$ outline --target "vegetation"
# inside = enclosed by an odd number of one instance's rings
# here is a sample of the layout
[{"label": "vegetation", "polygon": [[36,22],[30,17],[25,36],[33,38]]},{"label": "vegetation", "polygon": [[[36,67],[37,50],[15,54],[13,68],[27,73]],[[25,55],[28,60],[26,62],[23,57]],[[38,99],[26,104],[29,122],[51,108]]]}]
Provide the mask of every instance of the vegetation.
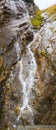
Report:
[{"label": "vegetation", "polygon": [[46,57],[46,52],[44,51],[42,51],[41,54],[43,57]]},{"label": "vegetation", "polygon": [[42,11],[45,12],[46,12],[50,15],[56,14],[56,5],[54,5]]},{"label": "vegetation", "polygon": [[[56,5],[54,5],[44,10],[40,11],[40,10],[36,12],[35,16],[32,18],[31,19],[32,25],[37,28],[41,26],[43,23],[44,18],[43,18],[41,14],[45,12],[47,12],[49,16],[54,15],[52,14],[56,14]],[[56,20],[55,16],[53,19],[54,20]]]},{"label": "vegetation", "polygon": [[35,16],[32,18],[31,19],[32,25],[36,27],[36,28],[42,25],[43,23],[43,17],[41,15],[41,11],[37,11]]}]

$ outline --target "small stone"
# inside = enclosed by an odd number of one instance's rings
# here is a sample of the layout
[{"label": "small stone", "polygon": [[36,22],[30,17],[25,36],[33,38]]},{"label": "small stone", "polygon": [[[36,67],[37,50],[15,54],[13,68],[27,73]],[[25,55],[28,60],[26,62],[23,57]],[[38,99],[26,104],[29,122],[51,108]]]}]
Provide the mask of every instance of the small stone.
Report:
[{"label": "small stone", "polygon": [[20,113],[20,107],[17,105],[15,109],[15,113],[18,114]]},{"label": "small stone", "polygon": [[18,94],[16,93],[14,93],[14,98],[18,98]]}]

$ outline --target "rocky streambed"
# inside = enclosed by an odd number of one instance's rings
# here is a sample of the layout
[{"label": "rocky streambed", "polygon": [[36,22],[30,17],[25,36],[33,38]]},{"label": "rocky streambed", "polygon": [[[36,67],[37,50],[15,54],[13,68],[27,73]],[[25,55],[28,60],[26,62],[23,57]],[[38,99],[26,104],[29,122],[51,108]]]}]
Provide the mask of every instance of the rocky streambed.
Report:
[{"label": "rocky streambed", "polygon": [[[55,53],[56,44],[55,46],[56,40],[56,21],[55,21],[51,19],[47,20],[41,28],[36,33],[32,28],[32,26],[30,20],[29,14],[27,8],[28,4],[27,7],[24,2],[21,0],[17,1],[11,0],[6,0],[6,2],[2,0],[5,3],[2,8],[0,14],[1,14],[0,21],[0,129],[5,128],[9,126],[13,127],[17,127],[19,125],[41,125],[39,124],[46,125],[56,125],[55,115],[56,109],[56,93],[55,95],[56,87],[56,82],[55,84],[56,78],[56,72],[55,74],[56,68],[55,60],[56,58],[55,56],[56,52]],[[32,9],[33,4],[31,2],[30,7]],[[1,7],[3,3],[0,3]]]}]

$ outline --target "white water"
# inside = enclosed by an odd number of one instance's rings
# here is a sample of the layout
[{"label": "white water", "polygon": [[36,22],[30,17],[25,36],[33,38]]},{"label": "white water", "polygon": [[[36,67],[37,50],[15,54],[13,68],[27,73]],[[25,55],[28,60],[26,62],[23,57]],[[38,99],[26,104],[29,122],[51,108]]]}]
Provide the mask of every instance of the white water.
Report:
[{"label": "white water", "polygon": [[[37,67],[36,61],[34,55],[34,54],[31,50],[31,45],[35,42],[36,38],[36,34],[34,39],[30,44],[29,42],[29,46],[28,44],[26,51],[27,49],[25,56],[22,56],[21,61],[17,62],[20,63],[20,68],[19,77],[18,77],[22,86],[23,101],[23,103],[20,109],[20,113],[17,119],[18,121],[20,118],[23,114],[25,109],[27,109],[33,116],[33,112],[31,106],[29,105],[30,101],[30,97],[31,91],[34,86],[35,75]],[[17,54],[18,59],[19,59],[20,49],[19,43],[17,41],[15,45]]]},{"label": "white water", "polygon": [[[27,109],[32,115],[33,113],[31,106],[29,105],[30,103],[30,97],[31,91],[34,86],[35,74],[37,67],[36,61],[34,55],[34,54],[31,50],[31,45],[35,42],[36,38],[36,36],[35,34],[34,40],[27,45],[26,49],[26,53],[23,57],[22,55],[21,61],[19,61],[20,63],[20,68],[19,77],[18,77],[22,86],[22,89],[23,101],[22,105],[20,109],[20,113],[17,119],[18,121],[23,114],[25,109]],[[26,14],[25,12],[23,19],[25,19],[23,20],[29,23],[30,24],[31,24],[30,21],[29,15],[27,10],[25,4],[24,5],[26,10]],[[18,43],[19,45],[18,41],[17,44],[14,45],[16,45],[17,57],[19,57],[19,51],[20,53],[19,48]],[[20,23],[21,25],[22,20]]]},{"label": "white water", "polygon": [[[25,109],[26,109],[32,114],[33,114],[32,107],[31,109],[30,102],[30,97],[31,91],[34,86],[35,74],[37,67],[35,58],[33,52],[31,50],[31,46],[34,41],[35,43],[35,37],[34,40],[31,42],[30,42],[28,46],[27,45],[25,52],[26,50],[26,54],[25,55],[21,57],[21,61],[18,61],[19,64],[20,62],[20,69],[19,76],[18,77],[22,86],[22,89],[23,101],[22,105],[20,109],[20,113],[17,119],[18,121],[19,119],[22,115],[23,114]],[[20,6],[24,7],[26,11],[24,14],[24,18],[23,16],[24,22],[26,22],[30,23],[30,21],[29,17],[28,12],[24,3],[25,2],[23,2],[20,0],[21,5]],[[11,0],[9,0],[11,1],[7,0],[7,3],[11,10],[13,10],[16,14],[17,12],[17,8],[15,2]],[[20,48],[18,40],[15,44],[15,46],[17,54],[18,60],[19,58],[20,52]],[[17,21],[19,22],[20,25],[22,22],[22,20]]]},{"label": "white water", "polygon": [[[35,58],[33,52],[31,51],[31,47],[32,43],[35,42],[35,37],[33,41],[33,42],[30,43],[29,44],[27,47],[27,51],[26,55],[21,58],[20,65],[19,79],[21,83],[22,87],[23,101],[22,107],[20,109],[20,114],[17,119],[18,121],[19,119],[23,113],[26,108],[31,114],[33,114],[31,106],[29,105],[30,101],[30,96],[31,90],[34,86],[34,80],[35,74],[37,67]],[[29,64],[27,63],[30,62]]]}]

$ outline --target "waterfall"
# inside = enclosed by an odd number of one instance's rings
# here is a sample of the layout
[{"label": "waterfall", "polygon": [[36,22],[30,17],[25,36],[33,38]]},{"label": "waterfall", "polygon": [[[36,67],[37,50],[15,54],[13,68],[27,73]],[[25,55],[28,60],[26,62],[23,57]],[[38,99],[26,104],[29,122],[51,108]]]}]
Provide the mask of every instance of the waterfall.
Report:
[{"label": "waterfall", "polygon": [[[16,36],[16,41],[15,46],[18,59],[18,63],[20,64],[20,69],[19,73],[18,78],[20,81],[22,87],[22,91],[23,101],[21,106],[19,115],[17,119],[18,121],[23,114],[25,109],[27,109],[27,111],[29,111],[33,116],[33,111],[31,106],[30,103],[30,96],[32,89],[34,86],[35,75],[37,67],[36,61],[34,55],[34,54],[31,50],[31,46],[36,39],[34,38],[35,39],[26,46],[26,51],[25,49],[26,53],[26,54],[22,56],[20,62],[19,60],[19,56],[21,52],[20,51],[20,42],[19,44],[20,40],[19,42]],[[20,7],[25,8],[25,11],[22,19],[17,20],[16,25],[18,22],[19,25],[23,23],[21,22],[25,23],[23,22],[29,22],[27,23],[31,24],[28,12],[26,8],[25,3],[21,0],[19,0]],[[17,13],[18,9],[17,11],[17,7],[16,4],[14,0],[6,0],[8,5],[9,5],[9,8],[16,13]],[[15,22],[14,20],[12,23],[12,25],[14,21]],[[27,114],[26,112],[25,114]]]},{"label": "waterfall", "polygon": [[[34,86],[34,80],[35,74],[37,67],[36,61],[34,55],[34,54],[31,50],[31,46],[34,41],[35,41],[35,37],[34,40],[30,43],[29,44],[28,46],[27,44],[27,52],[25,56],[22,56],[21,60],[19,61],[20,63],[20,69],[19,76],[18,77],[22,86],[23,101],[23,103],[20,109],[20,113],[17,119],[18,121],[26,108],[32,115],[33,113],[31,106],[28,104],[30,103],[29,99],[31,91],[31,90]],[[15,45],[17,54],[18,60],[19,58],[19,52],[20,54],[19,44],[17,41]]]},{"label": "waterfall", "polygon": [[[27,51],[25,56],[22,56],[20,63],[20,66],[19,79],[22,86],[23,101],[23,102],[22,106],[20,110],[20,114],[17,119],[18,121],[19,119],[23,113],[26,108],[32,115],[33,113],[31,106],[28,104],[30,103],[29,99],[31,91],[31,90],[34,86],[34,81],[35,73],[37,68],[36,61],[34,55],[34,54],[31,50],[31,46],[34,41],[35,41],[35,37],[34,40],[30,43],[29,44],[28,46],[27,44]],[[18,55],[18,52],[17,53]]]}]

